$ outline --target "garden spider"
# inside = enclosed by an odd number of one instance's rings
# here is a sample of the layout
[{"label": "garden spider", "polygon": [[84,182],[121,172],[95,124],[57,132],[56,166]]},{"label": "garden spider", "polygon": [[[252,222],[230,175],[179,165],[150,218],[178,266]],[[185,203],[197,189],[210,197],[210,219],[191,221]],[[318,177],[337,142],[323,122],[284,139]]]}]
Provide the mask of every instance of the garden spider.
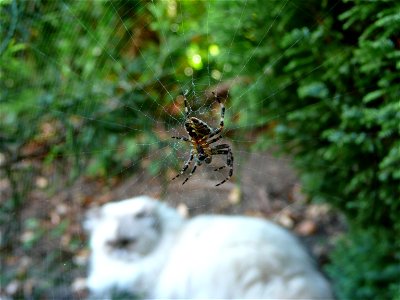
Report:
[{"label": "garden spider", "polygon": [[195,160],[195,164],[187,178],[183,181],[182,185],[188,181],[195,171],[197,167],[201,165],[204,162],[208,164],[211,163],[213,155],[227,155],[227,160],[226,165],[217,168],[213,171],[217,171],[229,166],[229,175],[222,181],[215,185],[218,186],[229,180],[233,174],[233,160],[234,160],[231,148],[228,144],[220,144],[213,147],[210,145],[221,139],[223,135],[218,135],[222,132],[224,125],[224,121],[225,107],[215,93],[213,94],[221,107],[221,115],[219,128],[215,129],[211,128],[207,123],[195,117],[189,117],[189,111],[187,103],[186,94],[183,93],[185,110],[185,121],[184,125],[189,137],[172,136],[172,138],[181,140],[192,143],[192,148],[190,152],[190,156],[179,173],[171,180],[174,180],[186,171],[193,159]]}]

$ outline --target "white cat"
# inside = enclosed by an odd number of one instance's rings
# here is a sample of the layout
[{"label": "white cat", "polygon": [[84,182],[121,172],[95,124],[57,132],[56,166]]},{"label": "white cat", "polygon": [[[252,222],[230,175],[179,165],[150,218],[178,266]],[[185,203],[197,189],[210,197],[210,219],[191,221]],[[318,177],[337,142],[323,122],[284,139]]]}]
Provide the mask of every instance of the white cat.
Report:
[{"label": "white cat", "polygon": [[296,238],[286,230],[271,222],[256,218],[237,216],[204,215],[185,220],[175,210],[160,202],[145,196],[112,203],[90,211],[84,224],[85,228],[90,232],[91,264],[87,283],[93,297],[98,298],[110,297],[112,291],[129,292],[145,298],[202,298],[222,298],[319,299],[333,299],[329,284],[316,269],[311,259]]}]

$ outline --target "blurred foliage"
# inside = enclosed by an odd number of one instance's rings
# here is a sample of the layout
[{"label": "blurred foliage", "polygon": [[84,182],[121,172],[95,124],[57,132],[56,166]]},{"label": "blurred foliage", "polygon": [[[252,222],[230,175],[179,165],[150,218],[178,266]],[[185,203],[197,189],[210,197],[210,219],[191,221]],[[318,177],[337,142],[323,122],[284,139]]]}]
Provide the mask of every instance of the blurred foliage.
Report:
[{"label": "blurred foliage", "polygon": [[[158,149],[158,154],[151,163],[146,165],[153,174],[164,172],[163,151],[167,151],[164,133],[183,119],[176,107],[176,98],[183,90],[190,90],[191,96],[196,97],[212,86],[229,84],[228,134],[238,136],[257,136],[256,149],[279,146],[282,150],[292,154],[299,169],[304,189],[315,201],[328,201],[347,215],[351,231],[339,242],[329,271],[336,285],[338,296],[343,299],[370,299],[395,296],[399,275],[400,244],[397,240],[400,235],[400,100],[400,39],[400,4],[394,1],[203,1],[0,1],[0,152],[4,157],[1,167],[10,182],[13,192],[0,214],[0,223],[5,224],[19,217],[18,212],[31,185],[32,172],[36,165],[25,163],[29,161],[43,161],[45,166],[58,167],[73,180],[80,175],[111,177],[127,171],[133,172],[142,166],[146,153]],[[10,228],[4,236],[2,243],[7,245],[15,228]],[[34,239],[25,242],[24,247],[30,247]]]},{"label": "blurred foliage", "polygon": [[[400,48],[400,4],[393,1],[347,1],[334,3],[330,1],[282,2],[248,1],[245,10],[254,13],[242,13],[244,9],[242,3],[232,4],[221,0],[218,10],[229,11],[229,15],[219,16],[222,20],[211,30],[221,49],[229,49],[221,57],[222,63],[231,65],[231,76],[235,76],[240,69],[251,78],[251,85],[234,88],[231,93],[232,105],[246,108],[237,115],[239,126],[273,128],[267,134],[259,138],[258,147],[279,145],[283,150],[294,154],[295,164],[300,170],[304,190],[317,201],[327,201],[346,213],[351,230],[334,252],[332,266],[329,270],[341,299],[364,299],[389,298],[399,292],[400,226],[399,214],[400,210],[400,66],[399,62]],[[233,35],[235,39],[234,47],[241,49],[231,49]],[[242,57],[253,57],[244,63]]]},{"label": "blurred foliage", "polygon": [[394,255],[399,255],[394,253],[394,246],[391,242],[392,238],[389,233],[381,228],[361,229],[353,230],[350,237],[346,237],[339,240],[335,251],[332,256],[333,263],[327,269],[329,273],[335,275],[336,292],[339,299],[348,299],[350,294],[353,299],[375,299],[379,290],[379,297],[383,299],[400,299],[399,279],[400,271],[400,264],[392,263]]},{"label": "blurred foliage", "polygon": [[[94,165],[88,168],[95,175],[103,175],[126,162],[126,156],[139,157],[138,150],[128,146],[132,139],[144,133],[143,128],[151,128],[149,119],[138,117],[138,111],[134,109],[147,101],[149,92],[144,89],[149,80],[141,80],[139,92],[133,83],[140,70],[135,71],[133,66],[123,67],[122,49],[125,45],[121,42],[129,38],[129,32],[124,29],[123,20],[115,11],[126,8],[132,16],[142,14],[143,7],[134,3],[75,2],[68,3],[58,2],[37,1],[35,2],[21,2],[18,13],[19,22],[14,37],[7,46],[1,60],[1,89],[6,92],[1,94],[2,112],[2,147],[15,156],[21,156],[28,143],[32,145],[28,156],[47,156],[47,163],[61,156],[75,168],[71,175],[76,176],[89,159]],[[144,26],[138,17],[138,24],[130,24],[140,28]],[[87,153],[90,157],[82,160],[82,153]],[[142,109],[152,109],[152,105],[146,105]],[[127,155],[123,153],[125,149],[129,149]],[[116,47],[107,47],[110,43]],[[119,151],[122,155],[114,155]]]}]

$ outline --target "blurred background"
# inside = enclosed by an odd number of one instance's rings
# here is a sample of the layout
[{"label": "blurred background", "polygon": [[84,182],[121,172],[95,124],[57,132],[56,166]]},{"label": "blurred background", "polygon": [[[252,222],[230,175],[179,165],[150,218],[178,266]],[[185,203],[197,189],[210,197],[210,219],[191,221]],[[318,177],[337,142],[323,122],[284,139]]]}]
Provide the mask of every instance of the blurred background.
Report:
[{"label": "blurred background", "polygon": [[[400,3],[396,1],[302,1],[298,0],[186,1],[28,1],[0,0],[0,233],[1,261],[0,296],[18,299],[66,299],[82,297],[88,252],[86,236],[81,225],[86,210],[92,206],[137,195],[147,194],[167,201],[189,215],[204,213],[244,214],[269,218],[296,232],[308,246],[333,284],[338,299],[400,299],[400,34]],[[218,188],[214,185],[226,177],[226,171],[214,172],[214,168],[224,164],[224,157],[215,160],[213,166],[201,166],[184,187],[185,174],[171,182],[189,156],[189,145],[169,137],[186,134],[183,125],[185,119],[182,93],[186,93],[192,114],[218,128],[220,109],[213,96],[213,92],[223,99],[226,109],[223,142],[231,145],[235,159],[233,179]]]}]

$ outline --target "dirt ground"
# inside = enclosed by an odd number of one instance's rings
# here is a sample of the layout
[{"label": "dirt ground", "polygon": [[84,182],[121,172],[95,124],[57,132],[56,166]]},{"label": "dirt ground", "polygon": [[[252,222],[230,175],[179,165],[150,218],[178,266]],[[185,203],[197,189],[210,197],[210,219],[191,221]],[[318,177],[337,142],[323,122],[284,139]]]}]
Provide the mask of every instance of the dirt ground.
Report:
[{"label": "dirt ground", "polygon": [[[44,171],[35,178],[33,187],[20,215],[21,223],[19,236],[15,236],[15,245],[9,249],[3,249],[2,278],[0,296],[33,298],[52,299],[77,299],[85,296],[84,283],[88,254],[86,235],[81,225],[86,209],[111,201],[120,200],[138,195],[146,194],[167,202],[189,217],[200,214],[240,214],[267,218],[276,222],[296,233],[305,244],[321,266],[329,262],[329,254],[338,235],[345,230],[344,218],[327,205],[310,204],[303,193],[295,172],[290,166],[290,159],[275,157],[268,153],[237,152],[235,156],[235,175],[232,180],[219,187],[214,187],[218,180],[206,167],[198,172],[183,186],[184,175],[166,185],[161,176],[151,176],[145,170],[125,179],[114,179],[108,182],[87,179],[82,177],[71,185],[65,185],[63,176]],[[9,186],[2,180],[0,195],[6,196]],[[173,177],[175,171],[171,171],[169,178]]]}]

